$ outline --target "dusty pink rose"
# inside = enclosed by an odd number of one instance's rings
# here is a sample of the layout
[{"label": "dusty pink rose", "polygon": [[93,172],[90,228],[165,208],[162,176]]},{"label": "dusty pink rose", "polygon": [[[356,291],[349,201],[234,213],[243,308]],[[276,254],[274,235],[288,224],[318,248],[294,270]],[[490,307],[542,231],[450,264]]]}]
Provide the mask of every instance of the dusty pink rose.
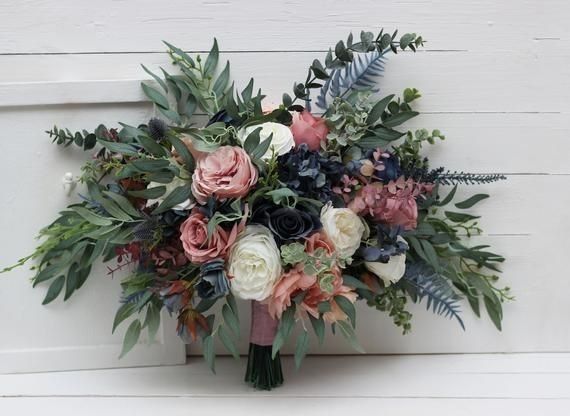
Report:
[{"label": "dusty pink rose", "polygon": [[235,242],[240,226],[236,224],[229,232],[218,225],[214,230],[208,241],[207,225],[208,221],[206,217],[200,212],[194,212],[180,225],[180,239],[182,242],[185,254],[192,263],[201,264],[217,258],[225,258],[231,245]]},{"label": "dusty pink rose", "polygon": [[291,305],[293,294],[300,291],[305,290],[314,285],[317,280],[316,276],[306,275],[303,271],[303,267],[299,265],[283,274],[274,287],[272,294],[269,299],[268,308],[270,314],[274,319],[279,319],[284,311]]},{"label": "dusty pink rose", "polygon": [[335,266],[331,271],[335,278],[333,282],[333,289],[332,293],[323,291],[319,286],[318,282],[313,285],[307,290],[302,302],[299,307],[306,312],[316,318],[319,317],[318,305],[322,302],[329,302],[331,306],[331,310],[323,314],[323,318],[328,322],[335,322],[339,320],[346,320],[347,316],[342,311],[334,299],[335,296],[342,296],[354,303],[357,297],[356,293],[350,288],[343,285],[342,274],[341,269]]},{"label": "dusty pink rose", "polygon": [[406,230],[411,230],[417,227],[418,208],[417,207],[416,199],[421,193],[430,192],[433,186],[430,184],[419,184],[410,179],[406,180],[402,176],[395,181],[391,181],[387,184],[383,184],[378,182],[365,185],[360,190],[354,199],[347,206],[357,214],[370,215],[374,220],[391,225],[400,225]]},{"label": "dusty pink rose", "polygon": [[320,149],[321,142],[325,140],[329,130],[324,119],[320,117],[316,117],[307,111],[293,113],[293,121],[291,126],[291,130],[293,134],[295,143],[298,146],[303,143],[307,144],[310,150],[316,151]]},{"label": "dusty pink rose", "polygon": [[238,198],[247,194],[251,188],[256,184],[258,177],[258,171],[245,151],[241,147],[223,146],[213,152],[208,154],[197,161],[197,165],[192,177],[192,191],[195,198],[199,203],[204,204],[209,196],[213,196],[219,200],[224,200],[228,198]]},{"label": "dusty pink rose", "polygon": [[313,254],[317,248],[323,248],[329,256],[333,254],[335,250],[333,244],[328,237],[324,231],[317,231],[310,236],[306,238],[305,243],[305,251],[309,254]]},{"label": "dusty pink rose", "polygon": [[[300,309],[317,318],[319,317],[318,306],[320,302],[330,302],[331,310],[322,315],[327,322],[334,322],[347,319],[347,317],[334,300],[334,296],[344,296],[353,303],[356,299],[356,293],[350,288],[343,285],[341,268],[334,266],[330,271],[334,278],[332,285],[332,292],[326,292],[321,289],[317,277],[305,274],[302,264],[298,264],[286,273],[284,273],[274,287],[268,302],[269,313],[276,319],[280,319],[281,315],[291,304],[294,297],[301,292],[306,292],[303,301],[298,305]],[[334,252],[333,246],[323,232],[315,232],[305,240],[305,250],[309,253],[313,253],[318,248],[323,248],[331,256]]]}]

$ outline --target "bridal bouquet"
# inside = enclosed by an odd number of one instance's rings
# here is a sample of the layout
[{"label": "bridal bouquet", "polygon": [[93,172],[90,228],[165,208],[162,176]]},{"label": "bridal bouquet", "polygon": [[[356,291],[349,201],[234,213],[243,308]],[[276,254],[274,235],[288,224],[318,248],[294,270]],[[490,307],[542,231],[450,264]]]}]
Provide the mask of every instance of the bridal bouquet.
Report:
[{"label": "bridal bouquet", "polygon": [[143,66],[155,81],[141,84],[145,94],[155,105],[157,117],[138,127],[120,123],[120,128],[97,127],[93,132],[53,128],[48,133],[58,145],[76,145],[94,156],[82,167],[80,201],[67,207],[52,224],[40,231],[41,245],[17,266],[34,259],[34,285],[49,283],[44,305],[62,295],[65,301],[86,282],[95,261],[113,262],[108,271],[129,270],[112,330],[129,319],[121,356],[130,351],[144,329],[152,340],[158,329],[163,307],[178,318],[178,334],[186,343],[201,341],[206,361],[214,371],[214,341],[217,337],[232,356],[238,357],[236,342],[241,333],[236,298],[252,301],[252,320],[246,381],[263,390],[278,386],[283,379],[278,352],[294,333],[295,361],[298,366],[309,347],[309,330],[321,344],[327,329],[344,336],[355,349],[361,350],[355,336],[357,300],[389,315],[404,333],[411,329],[411,315],[406,308],[409,302],[425,302],[430,311],[456,320],[463,327],[458,302],[464,297],[478,316],[483,305],[495,326],[501,329],[502,301],[509,299],[508,288],[496,288],[498,264],[505,260],[486,245],[469,246],[465,239],[480,232],[475,216],[465,211],[489,196],[481,193],[457,202],[454,198],[458,186],[496,181],[504,177],[451,171],[430,166],[421,149],[445,138],[439,130],[407,131],[400,126],[419,114],[412,107],[421,94],[411,87],[400,95],[379,96],[376,84],[388,54],[423,46],[421,35],[362,32],[358,41],[351,35],[328,52],[324,61],[313,60],[305,81],[294,84],[292,95],[283,94],[282,104],[268,104],[252,80],[242,90],[230,83],[230,63],[218,71],[219,51],[216,41],[205,60],[167,43],[169,55],[180,72],[174,75],[162,69],[160,77]]}]

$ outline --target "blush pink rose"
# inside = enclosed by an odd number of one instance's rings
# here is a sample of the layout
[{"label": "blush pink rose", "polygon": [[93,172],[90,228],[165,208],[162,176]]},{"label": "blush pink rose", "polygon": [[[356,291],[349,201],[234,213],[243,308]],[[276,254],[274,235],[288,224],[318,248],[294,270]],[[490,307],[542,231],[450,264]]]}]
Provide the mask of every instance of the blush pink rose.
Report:
[{"label": "blush pink rose", "polygon": [[334,246],[324,231],[320,231],[315,232],[305,239],[305,251],[309,254],[314,254],[315,250],[319,248],[323,248],[330,257],[335,251]]},{"label": "blush pink rose", "polygon": [[322,142],[325,140],[329,130],[324,119],[320,117],[316,117],[306,110],[302,112],[294,112],[292,117],[293,117],[291,128],[296,145],[298,146],[303,143],[307,144],[309,149],[315,151],[319,150]]},{"label": "blush pink rose", "polygon": [[331,271],[335,278],[333,282],[333,289],[332,293],[324,292],[320,287],[318,283],[314,284],[306,290],[303,300],[299,305],[300,309],[316,318],[319,317],[318,305],[322,302],[330,302],[331,310],[323,314],[323,317],[326,322],[332,323],[341,320],[346,320],[347,316],[338,305],[334,298],[337,296],[342,296],[354,303],[357,297],[356,293],[350,288],[343,284],[341,268],[334,266]]},{"label": "blush pink rose", "polygon": [[247,153],[241,147],[223,146],[199,159],[192,177],[192,192],[197,202],[204,204],[209,196],[213,196],[219,200],[224,200],[230,198],[239,198],[246,195],[252,187],[256,184],[258,177],[258,172]]},{"label": "blush pink rose", "polygon": [[[275,319],[280,319],[283,312],[292,304],[292,299],[298,294],[304,291],[305,295],[298,307],[315,318],[319,317],[318,305],[322,302],[330,302],[331,310],[323,314],[323,318],[328,322],[334,322],[348,318],[334,300],[334,296],[342,296],[355,303],[357,295],[353,290],[343,284],[342,271],[337,265],[333,266],[330,271],[334,277],[332,284],[333,289],[330,293],[322,290],[316,276],[304,274],[303,264],[298,264],[286,273],[282,275],[274,287],[271,295],[268,300],[268,309],[271,316]],[[331,256],[335,250],[324,232],[315,232],[305,240],[305,251],[310,254],[319,248],[324,249]]]},{"label": "blush pink rose", "polygon": [[274,287],[268,303],[268,310],[271,316],[275,319],[280,319],[282,314],[291,304],[294,294],[307,289],[314,285],[317,281],[317,277],[315,276],[306,275],[303,271],[303,265],[298,265],[286,273],[282,275]]},{"label": "blush pink rose", "polygon": [[218,225],[214,230],[208,241],[207,225],[208,220],[201,212],[194,212],[180,225],[180,239],[182,242],[185,254],[192,263],[201,264],[219,258],[225,258],[231,245],[235,242],[240,226],[236,224],[229,232]]}]

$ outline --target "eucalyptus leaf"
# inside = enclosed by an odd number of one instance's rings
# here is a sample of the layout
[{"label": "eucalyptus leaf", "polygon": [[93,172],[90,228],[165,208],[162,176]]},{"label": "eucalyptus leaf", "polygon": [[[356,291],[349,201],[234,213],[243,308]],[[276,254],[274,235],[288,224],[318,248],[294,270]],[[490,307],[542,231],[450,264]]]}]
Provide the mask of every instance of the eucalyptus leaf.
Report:
[{"label": "eucalyptus leaf", "polygon": [[325,326],[324,321],[322,317],[316,318],[309,314],[309,318],[314,331],[317,337],[319,344],[322,345],[324,341],[325,330]]},{"label": "eucalyptus leaf", "polygon": [[157,186],[143,190],[136,190],[128,191],[128,194],[133,197],[137,198],[152,199],[156,199],[164,195],[166,191],[166,186],[162,185],[161,186]]},{"label": "eucalyptus leaf", "polygon": [[137,343],[140,337],[141,329],[141,322],[137,319],[131,323],[126,332],[123,342],[123,347],[121,353],[119,357],[120,358],[124,357]]},{"label": "eucalyptus leaf", "polygon": [[70,208],[74,211],[87,221],[95,225],[102,226],[107,226],[113,224],[112,220],[94,213],[88,209],[84,207],[80,206],[74,206]]},{"label": "eucalyptus leaf", "polygon": [[240,334],[240,331],[239,322],[236,317],[233,311],[228,304],[224,304],[223,308],[222,309],[222,314],[225,322],[236,336],[239,338]]},{"label": "eucalyptus leaf", "polygon": [[407,111],[405,112],[400,112],[397,114],[392,115],[382,121],[382,124],[386,127],[395,127],[407,121],[412,118],[420,114],[414,111]]},{"label": "eucalyptus leaf", "polygon": [[133,314],[136,310],[136,305],[131,303],[125,303],[120,306],[115,315],[112,330],[113,334],[116,329],[122,322]]},{"label": "eucalyptus leaf", "polygon": [[208,335],[203,339],[202,343],[203,355],[211,371],[215,374],[215,357],[214,344],[212,336]]},{"label": "eucalyptus leaf", "polygon": [[275,358],[276,354],[282,347],[289,336],[292,330],[295,320],[295,304],[284,311],[282,315],[274,341],[272,347],[272,358]]},{"label": "eucalyptus leaf", "polygon": [[214,39],[214,43],[210,51],[205,63],[204,68],[204,74],[207,76],[212,76],[217,66],[219,57],[219,49],[218,44],[216,39]]},{"label": "eucalyptus leaf", "polygon": [[176,205],[181,203],[185,201],[190,197],[191,193],[190,186],[179,186],[173,190],[170,194],[168,194],[155,210],[152,213],[152,215],[156,215],[167,211]]},{"label": "eucalyptus leaf", "polygon": [[302,331],[297,340],[295,349],[294,358],[296,368],[299,369],[302,361],[306,354],[308,349],[309,343],[309,339],[307,331]]},{"label": "eucalyptus leaf", "polygon": [[142,82],[141,85],[143,91],[148,98],[159,107],[165,109],[169,109],[169,104],[167,98],[158,91]]},{"label": "eucalyptus leaf", "polygon": [[348,317],[351,322],[353,327],[357,326],[356,325],[356,312],[354,304],[350,300],[343,296],[339,295],[334,297],[335,301],[340,308]]},{"label": "eucalyptus leaf", "polygon": [[235,359],[239,359],[239,354],[236,346],[233,340],[228,332],[226,331],[225,326],[220,326],[218,329],[217,333],[219,338],[225,347],[232,355]]},{"label": "eucalyptus leaf", "polygon": [[64,286],[65,282],[65,276],[60,276],[54,280],[49,287],[45,297],[42,303],[42,305],[48,304],[57,298],[61,292]]},{"label": "eucalyptus leaf", "polygon": [[489,195],[487,194],[477,194],[472,196],[466,200],[463,201],[455,204],[456,207],[460,209],[468,209],[470,208],[479,202],[489,197]]},{"label": "eucalyptus leaf", "polygon": [[390,95],[385,97],[376,103],[371,110],[367,116],[366,121],[368,125],[374,125],[381,117],[383,113],[388,105],[394,97],[394,93]]}]

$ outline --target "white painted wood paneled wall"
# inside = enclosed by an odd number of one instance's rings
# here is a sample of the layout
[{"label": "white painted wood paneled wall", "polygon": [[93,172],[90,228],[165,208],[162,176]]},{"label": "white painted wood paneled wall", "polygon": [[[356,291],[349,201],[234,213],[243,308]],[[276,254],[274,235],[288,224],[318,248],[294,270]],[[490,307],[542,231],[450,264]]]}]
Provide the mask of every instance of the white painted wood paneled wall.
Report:
[{"label": "white painted wood paneled wall", "polygon": [[[374,353],[404,353],[570,351],[570,284],[566,262],[570,231],[570,166],[568,162],[570,123],[570,42],[567,18],[570,7],[564,0],[517,0],[349,1],[171,1],[167,2],[101,0],[97,2],[22,0],[0,2],[0,144],[2,188],[0,265],[5,265],[33,249],[35,232],[67,204],[59,181],[64,172],[77,169],[85,155],[52,146],[43,131],[53,125],[91,129],[101,122],[111,125],[121,121],[133,124],[147,120],[153,111],[139,89],[140,80],[148,78],[138,63],[153,69],[169,65],[161,39],[191,51],[207,51],[216,35],[224,56],[231,61],[234,80],[244,86],[251,75],[270,98],[276,100],[297,81],[304,78],[307,65],[350,31],[375,30],[381,26],[420,33],[429,41],[423,51],[390,57],[381,86],[383,93],[397,93],[409,86],[418,88],[424,96],[418,106],[423,115],[409,127],[440,128],[449,139],[429,152],[435,165],[442,164],[453,170],[506,173],[509,181],[470,189],[466,192],[489,192],[494,196],[476,208],[486,233],[478,239],[490,243],[507,257],[503,277],[518,300],[505,306],[504,332],[498,334],[486,317],[477,321],[465,307],[466,333],[453,323],[414,307],[414,332],[404,338],[384,315],[360,306],[358,335],[366,351]],[[41,308],[42,289],[30,289],[24,269],[0,277],[0,358],[15,351],[110,344],[108,333],[118,297],[118,282],[94,274],[85,289],[70,302]],[[319,353],[350,353],[341,339],[328,341]],[[247,321],[246,307],[241,320]]]}]

